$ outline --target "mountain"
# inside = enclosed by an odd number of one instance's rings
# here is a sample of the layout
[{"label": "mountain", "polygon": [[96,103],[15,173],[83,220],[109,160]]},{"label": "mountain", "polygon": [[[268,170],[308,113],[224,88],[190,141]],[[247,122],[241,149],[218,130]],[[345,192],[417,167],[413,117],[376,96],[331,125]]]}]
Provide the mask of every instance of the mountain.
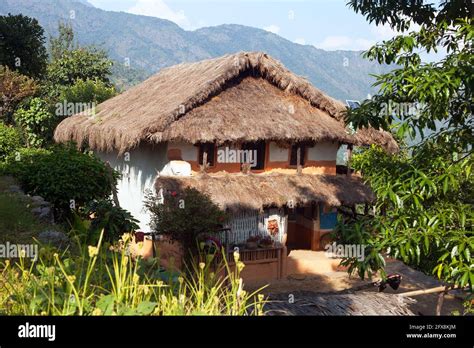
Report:
[{"label": "mountain", "polygon": [[[378,74],[387,71],[387,67],[365,60],[355,51],[326,51],[307,45],[296,44],[277,35],[257,28],[232,24],[203,28],[193,31],[187,31],[170,21],[153,17],[129,14],[124,12],[105,11],[94,7],[84,0],[1,0],[0,5],[0,14],[23,14],[37,19],[45,30],[47,36],[57,35],[58,21],[66,22],[72,25],[78,42],[83,45],[92,45],[105,49],[111,58],[117,62],[114,72],[116,81],[125,86],[138,82],[162,68],[179,63],[201,60],[239,51],[263,51],[278,59],[290,70],[309,79],[314,85],[337,99],[365,99],[368,93],[374,94],[375,90],[371,86],[373,79],[369,74]],[[126,61],[130,63],[130,69],[125,65]]]}]

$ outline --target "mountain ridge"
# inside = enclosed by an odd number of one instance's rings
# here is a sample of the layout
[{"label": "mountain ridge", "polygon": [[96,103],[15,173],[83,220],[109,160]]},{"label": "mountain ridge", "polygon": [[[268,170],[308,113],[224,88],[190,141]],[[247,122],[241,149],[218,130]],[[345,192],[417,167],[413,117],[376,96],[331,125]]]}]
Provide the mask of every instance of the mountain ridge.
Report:
[{"label": "mountain ridge", "polygon": [[[78,44],[95,46],[106,50],[110,57],[118,63],[114,68],[114,78],[126,87],[141,81],[165,67],[184,62],[191,62],[243,51],[262,51],[279,60],[289,69],[295,73],[306,78],[318,88],[336,99],[365,99],[369,93],[373,95],[376,91],[371,85],[375,80],[368,74],[379,74],[387,71],[388,67],[364,60],[358,51],[324,51],[313,46],[294,43],[276,34],[257,28],[236,24],[225,24],[188,31],[183,29],[169,20],[123,12],[106,11],[75,0],[3,0],[0,4],[0,14],[22,14],[36,18],[45,30],[46,36],[53,36],[57,34],[57,26],[60,21],[72,24]],[[125,66],[128,61],[131,68]]]}]

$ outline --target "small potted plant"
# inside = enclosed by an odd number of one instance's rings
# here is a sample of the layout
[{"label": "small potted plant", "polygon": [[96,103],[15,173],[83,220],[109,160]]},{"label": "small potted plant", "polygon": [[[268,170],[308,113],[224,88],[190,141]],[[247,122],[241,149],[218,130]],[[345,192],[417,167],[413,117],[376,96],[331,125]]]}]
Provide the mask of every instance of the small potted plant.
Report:
[{"label": "small potted plant", "polygon": [[270,236],[266,236],[266,237],[260,239],[258,245],[262,248],[270,248],[274,246],[274,241]]},{"label": "small potted plant", "polygon": [[246,248],[250,250],[253,250],[258,248],[258,244],[261,238],[261,237],[257,235],[258,236],[251,236],[247,239],[246,244]]}]

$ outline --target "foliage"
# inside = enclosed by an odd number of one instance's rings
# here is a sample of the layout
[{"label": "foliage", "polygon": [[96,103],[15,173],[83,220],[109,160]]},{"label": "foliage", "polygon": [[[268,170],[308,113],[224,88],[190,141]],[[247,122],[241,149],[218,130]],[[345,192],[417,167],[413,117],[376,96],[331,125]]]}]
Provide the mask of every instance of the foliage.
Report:
[{"label": "foliage", "polygon": [[374,256],[363,261],[347,260],[345,264],[353,266],[351,270],[357,269],[363,278],[365,270],[368,275],[385,266],[377,260],[387,251],[391,256],[402,259],[405,263],[417,266],[427,273],[434,273],[441,279],[462,286],[474,284],[474,266],[470,256],[474,251],[474,236],[473,232],[474,212],[472,208],[474,193],[474,179],[471,173],[473,163],[470,157],[452,163],[445,157],[436,157],[432,154],[440,154],[439,144],[426,143],[411,154],[403,153],[388,155],[382,149],[375,147],[355,155],[352,162],[355,169],[361,171],[376,194],[375,216],[345,223],[345,227],[339,227],[340,236],[349,244],[367,244],[370,250],[374,251]]},{"label": "foliage", "polygon": [[6,125],[0,122],[0,161],[4,160],[6,156],[11,155],[19,148],[21,147],[20,136],[15,128]]},{"label": "foliage", "polygon": [[36,19],[21,15],[13,15],[9,14],[6,16],[0,16],[0,36],[1,40],[0,51],[0,65],[4,65],[25,75],[35,78],[42,77],[46,69],[47,57],[47,53],[44,44],[45,40],[44,35],[44,31]]},{"label": "foliage", "polygon": [[59,217],[63,217],[69,215],[71,209],[78,208],[95,199],[103,199],[108,197],[116,183],[117,173],[111,174],[109,167],[92,154],[82,153],[72,146],[57,146],[50,149],[19,149],[19,156],[12,156],[7,158],[5,171],[18,179],[25,192],[34,195],[39,195],[49,202],[53,204]]},{"label": "foliage", "polygon": [[42,247],[38,261],[30,261],[22,258],[17,262],[3,261],[0,267],[2,271],[0,292],[1,314],[5,315],[250,315],[262,315],[264,301],[263,296],[243,290],[240,272],[244,266],[240,261],[233,271],[225,264],[227,275],[220,277],[211,271],[208,264],[200,263],[195,269],[195,273],[189,277],[179,276],[176,281],[164,282],[160,276],[159,260],[133,260],[127,252],[130,235],[125,235],[118,246],[110,250],[105,247],[101,238],[96,246],[79,245],[79,256],[68,251],[60,255],[53,250]]},{"label": "foliage", "polygon": [[13,120],[12,116],[18,104],[24,99],[33,96],[37,90],[37,86],[34,80],[15,71],[11,70],[7,67],[0,65],[0,94],[3,98],[0,98],[0,119],[6,123],[11,124]]},{"label": "foliage", "polygon": [[[380,261],[383,254],[387,253],[419,268],[428,273],[434,273],[442,280],[463,287],[467,285],[472,289],[474,282],[474,264],[471,257],[474,247],[473,223],[474,219],[473,201],[474,191],[472,167],[473,120],[472,116],[473,54],[472,38],[474,34],[468,1],[442,1],[437,8],[422,1],[406,2],[389,1],[381,3],[353,0],[349,5],[377,24],[386,24],[402,34],[375,46],[364,53],[367,58],[383,63],[396,63],[397,69],[377,77],[376,85],[380,87],[379,94],[364,102],[359,109],[349,111],[345,120],[357,128],[369,125],[388,130],[396,125],[399,138],[419,135],[422,141],[411,149],[403,145],[399,154],[389,155],[374,147],[355,155],[352,162],[355,169],[362,172],[378,197],[373,217],[357,218],[341,229],[340,239],[351,240],[352,236],[360,236],[360,243],[368,245],[374,256],[361,262],[349,258],[344,261],[353,270],[357,269],[362,277],[385,266]],[[447,50],[447,56],[438,62],[422,62],[419,51],[436,52],[440,46]],[[420,25],[419,30],[407,32],[413,24]]]},{"label": "foliage", "polygon": [[55,124],[56,126],[56,116],[50,112],[47,103],[40,98],[33,98],[29,103],[20,107],[14,114],[14,118],[17,124],[24,132],[26,141],[28,147],[42,147],[51,142]]},{"label": "foliage", "polygon": [[98,104],[116,95],[116,91],[114,87],[110,87],[104,82],[98,79],[92,80],[88,79],[88,80],[77,79],[72,86],[64,88],[61,92],[60,98],[58,99],[67,101],[69,103],[93,103]]},{"label": "foliage", "polygon": [[333,233],[339,244],[358,245],[365,245],[363,258],[353,257],[345,257],[341,262],[341,266],[346,266],[349,274],[356,272],[362,280],[367,276],[370,280],[374,274],[380,273],[383,279],[386,275],[384,271],[385,264],[384,251],[386,241],[378,231],[377,226],[371,218],[365,218],[353,219],[346,217],[344,221],[340,221],[336,226],[334,233]]},{"label": "foliage", "polygon": [[104,239],[107,241],[117,241],[122,234],[128,232],[132,232],[139,228],[137,220],[126,210],[118,206],[115,206],[113,202],[109,199],[104,199],[102,200],[96,200],[88,203],[84,209],[83,214],[89,217],[92,217],[89,236],[94,236],[93,231],[99,231],[104,230]]},{"label": "foliage", "polygon": [[[409,2],[390,1],[385,3],[352,0],[349,5],[356,11],[366,16],[369,21],[388,25],[393,29],[399,30],[401,34],[370,48],[364,55],[368,59],[388,64],[395,63],[397,68],[386,74],[377,76],[376,86],[380,87],[379,93],[370,100],[365,101],[361,108],[348,112],[347,121],[358,127],[370,125],[387,129],[393,124],[401,120],[403,124],[398,128],[399,135],[412,135],[417,132],[424,138],[426,131],[450,136],[453,151],[471,150],[470,145],[474,143],[472,109],[473,103],[472,88],[474,84],[474,51],[473,47],[474,29],[470,12],[471,2],[467,0],[441,1],[438,9],[431,4],[423,4],[423,1]],[[446,57],[437,62],[422,62],[420,52],[437,52],[441,47],[447,51]],[[412,24],[420,24],[420,30],[407,32]],[[412,108],[399,108],[395,111],[392,106],[408,105]]]},{"label": "foliage", "polygon": [[60,59],[65,52],[70,51],[74,48],[74,33],[71,25],[63,23],[59,23],[58,28],[58,37],[50,37],[50,48],[51,60],[54,61]]},{"label": "foliage", "polygon": [[79,80],[99,80],[110,86],[109,76],[111,72],[112,61],[108,59],[105,52],[92,48],[86,48],[82,47],[72,50],[63,52],[61,57],[51,62],[47,69],[49,82],[53,87],[58,86],[72,86]]},{"label": "foliage", "polygon": [[[113,62],[107,56],[106,52],[93,47],[82,47],[74,42],[74,33],[71,26],[59,23],[59,36],[50,38],[52,60],[47,69],[47,80],[45,86],[46,93],[51,102],[57,109],[59,105],[66,103],[76,106],[91,103],[99,103],[115,95],[116,91],[109,79],[112,69]],[[67,115],[63,110],[62,114]]]},{"label": "foliage", "polygon": [[151,223],[153,229],[160,234],[169,236],[173,240],[180,241],[185,250],[190,250],[192,255],[197,253],[197,240],[200,234],[214,234],[220,230],[227,217],[225,213],[206,195],[193,188],[185,188],[181,194],[174,192],[167,194],[163,203],[159,202],[157,198],[153,196],[148,196],[145,205],[150,211],[152,216]]}]

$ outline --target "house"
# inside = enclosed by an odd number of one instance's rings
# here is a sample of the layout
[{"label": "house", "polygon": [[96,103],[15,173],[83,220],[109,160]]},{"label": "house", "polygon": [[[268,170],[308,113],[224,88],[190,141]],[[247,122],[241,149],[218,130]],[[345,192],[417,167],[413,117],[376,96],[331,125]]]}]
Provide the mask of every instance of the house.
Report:
[{"label": "house", "polygon": [[333,229],[336,221],[335,207],[373,201],[373,193],[355,175],[337,175],[336,170],[336,156],[341,144],[351,146],[378,144],[390,151],[397,150],[397,144],[388,132],[365,128],[353,134],[344,126],[343,115],[346,109],[342,103],[330,97],[284,67],[281,63],[264,53],[240,53],[193,63],[181,64],[164,69],[142,83],[99,105],[94,115],[79,114],[63,120],[55,131],[55,139],[59,142],[72,141],[92,149],[124,176],[119,182],[118,195],[120,204],[140,220],[142,229],[146,230],[149,219],[142,206],[146,191],[156,188],[156,192],[194,187],[209,194],[214,201],[232,214],[229,230],[222,237],[228,245],[240,245],[253,235],[271,236],[278,245],[316,250],[321,249],[323,236]]}]

